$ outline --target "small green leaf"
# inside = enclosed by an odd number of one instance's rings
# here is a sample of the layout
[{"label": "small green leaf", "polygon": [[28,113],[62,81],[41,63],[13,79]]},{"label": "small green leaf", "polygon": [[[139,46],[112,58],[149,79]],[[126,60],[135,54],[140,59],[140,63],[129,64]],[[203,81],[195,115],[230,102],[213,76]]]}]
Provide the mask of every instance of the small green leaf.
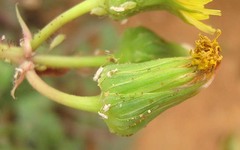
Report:
[{"label": "small green leaf", "polygon": [[167,42],[150,30],[144,27],[137,27],[135,28],[130,28],[125,31],[122,38],[120,45],[120,47],[115,56],[119,59],[120,57],[119,62],[123,63],[128,62],[140,62],[147,61],[155,59],[160,58],[174,57],[189,56],[189,51],[182,46],[182,45],[169,42]]},{"label": "small green leaf", "polygon": [[51,50],[58,46],[59,45],[65,40],[66,36],[64,34],[60,34],[56,36],[52,41],[49,48]]}]

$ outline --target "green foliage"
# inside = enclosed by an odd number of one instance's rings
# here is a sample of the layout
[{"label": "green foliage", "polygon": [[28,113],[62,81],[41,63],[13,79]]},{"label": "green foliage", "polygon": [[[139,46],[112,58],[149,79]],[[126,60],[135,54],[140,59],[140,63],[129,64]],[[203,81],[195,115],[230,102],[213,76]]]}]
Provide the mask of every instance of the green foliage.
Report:
[{"label": "green foliage", "polygon": [[188,56],[189,52],[179,44],[168,42],[164,40],[152,31],[144,27],[136,27],[134,28],[129,28],[124,32],[120,45],[119,51],[117,51],[116,56],[119,60],[121,63],[132,62],[140,62],[152,60],[159,58],[175,57]]},{"label": "green foliage", "polygon": [[[117,150],[125,150],[132,139],[126,139],[110,135],[106,129],[104,124],[100,118],[95,114],[91,114],[73,110],[58,105],[50,101],[37,93],[25,82],[17,92],[17,99],[13,100],[10,96],[10,88],[8,83],[7,88],[0,98],[1,105],[0,106],[0,149],[7,150],[53,150],[51,149],[64,150],[68,149],[72,150],[85,149],[90,148],[89,141],[91,146],[100,149],[98,150],[114,149],[118,146]],[[74,82],[70,82],[67,85],[68,78],[76,78],[77,76],[72,73],[69,73],[65,77],[57,78],[51,83],[60,86],[64,84],[63,90],[69,89],[73,91],[74,87],[80,87]],[[79,80],[81,81],[83,87],[90,89],[94,89],[95,86],[84,78]],[[92,91],[85,94],[92,94]],[[11,73],[9,77],[13,77]],[[109,143],[109,137],[111,142]]]},{"label": "green foliage", "polygon": [[17,119],[16,121],[17,123],[16,130],[16,141],[20,142],[22,146],[31,149],[71,149],[79,147],[81,143],[77,144],[72,141],[65,136],[63,128],[59,119],[59,116],[53,111],[52,107],[51,102],[44,98],[38,96],[38,94],[32,93],[25,95],[20,99],[16,105],[15,103]]},{"label": "green foliage", "polygon": [[[90,147],[94,147],[100,150],[116,149],[117,150],[125,150],[132,140],[114,136],[109,134],[103,121],[95,114],[84,113],[84,112],[72,110],[54,103],[45,98],[32,89],[27,82],[24,82],[16,92],[17,99],[13,100],[10,94],[12,86],[14,71],[15,66],[7,63],[0,62],[0,144],[0,150],[50,150],[54,149],[63,150],[69,149],[70,150],[87,149]],[[46,78],[48,83],[49,83],[63,91],[71,93],[80,93],[84,95],[92,95],[97,94],[99,90],[95,82],[92,81],[92,77],[87,70],[70,71],[63,76],[55,77],[50,79]],[[103,21],[93,28],[97,31],[95,36],[99,36],[100,42],[95,47],[111,48],[115,50],[118,41],[117,37],[117,33],[113,26],[107,21]],[[89,36],[92,32],[88,31],[85,35],[79,34],[75,34],[72,39],[78,39],[73,41],[73,45],[79,46],[85,42],[86,46],[94,50],[94,47]],[[67,42],[62,44],[66,44],[66,49],[61,49],[61,53],[65,53],[69,50]],[[88,26],[88,24],[83,24],[83,26]],[[107,32],[109,28],[112,32]],[[46,50],[47,46],[43,48]]]},{"label": "green foliage", "polygon": [[13,74],[13,69],[10,65],[6,63],[0,62],[0,98],[6,91],[7,93],[11,85],[13,78],[12,80]]},{"label": "green foliage", "polygon": [[[200,29],[208,33],[214,33],[215,30],[199,21],[207,19],[211,15],[221,15],[220,11],[204,9],[204,5],[208,3],[204,1],[194,4],[191,0],[184,3],[180,1],[152,0],[147,1],[139,0],[85,0],[64,12],[54,19],[31,38],[31,33],[25,23],[17,10],[17,16],[23,31],[23,42],[20,43],[21,46],[16,46],[2,38],[0,44],[3,45],[1,51],[1,59],[9,59],[18,65],[17,74],[14,75],[14,87],[17,87],[25,76],[33,87],[43,95],[67,106],[84,110],[97,112],[104,119],[111,131],[117,134],[125,136],[132,135],[145,126],[158,115],[165,110],[183,101],[199,92],[199,90],[214,74],[215,68],[210,69],[211,72],[199,72],[188,56],[188,52],[182,46],[172,43],[167,42],[148,29],[141,27],[129,29],[125,32],[120,45],[119,51],[115,55],[119,60],[119,64],[107,65],[109,62],[113,62],[113,58],[98,61],[94,61],[91,67],[106,65],[95,76],[101,91],[101,96],[96,96],[88,101],[87,97],[77,96],[77,94],[90,95],[98,90],[92,87],[97,85],[83,78],[80,79],[79,75],[84,75],[84,71],[80,70],[78,75],[74,77],[64,76],[62,82],[57,79],[53,84],[61,90],[59,91],[47,85],[35,72],[34,67],[38,65],[45,69],[37,70],[43,74],[52,74],[57,76],[68,72],[75,64],[79,65],[77,61],[73,61],[73,57],[65,56],[70,59],[53,60],[52,64],[49,65],[45,55],[45,64],[37,63],[35,59],[39,53],[35,53],[38,49],[45,42],[63,26],[80,16],[86,13],[92,12],[93,14],[108,15],[115,19],[123,19],[143,11],[152,10],[166,10],[181,18],[188,23],[194,25]],[[50,102],[46,99],[35,93],[25,84],[21,84],[21,90],[18,90],[18,101],[12,101],[8,91],[12,88],[8,85],[12,81],[13,71],[9,67],[4,64],[0,64],[2,78],[0,80],[0,108],[2,108],[0,116],[0,149],[35,150],[60,149],[85,149],[90,145],[92,141],[97,142],[96,147],[104,149],[108,148],[113,149],[109,145],[101,147],[98,142],[102,140],[102,126],[99,122],[87,115],[80,119],[76,116],[81,116],[80,111],[75,114],[68,115],[69,111],[63,108],[59,111],[59,106]],[[72,36],[73,40],[64,49],[63,54],[69,53],[72,45],[82,45],[77,48],[87,48],[94,49],[97,45],[104,50],[115,49],[118,42],[117,35],[111,25],[103,24],[98,30],[87,30],[92,32],[99,31],[99,40],[91,39],[83,45],[77,36]],[[61,43],[66,37],[57,38],[50,49],[55,47]],[[92,63],[93,57],[88,57],[81,67],[89,67],[89,59]],[[74,30],[71,34],[75,32],[79,35],[85,38],[90,32],[83,33],[79,33]],[[97,131],[99,133],[98,140],[93,141]],[[22,52],[22,56],[16,57],[18,50]],[[79,120],[81,120],[81,127],[75,127]],[[68,91],[75,94],[71,95],[60,91]],[[47,54],[51,51],[45,51],[46,47],[41,47]],[[61,63],[69,66],[56,66]],[[201,47],[206,51],[204,43]],[[69,115],[72,120],[68,123]],[[57,67],[65,69],[59,71]],[[81,106],[86,103],[85,107],[74,107]],[[126,149],[122,145],[119,149]],[[74,101],[73,97],[80,100]],[[70,82],[69,79],[77,79]],[[79,80],[85,80],[78,84]],[[89,90],[87,91],[81,90],[81,88]],[[100,102],[102,107],[100,111]],[[101,97],[100,101],[97,99]],[[92,131],[94,127],[94,134]]]}]

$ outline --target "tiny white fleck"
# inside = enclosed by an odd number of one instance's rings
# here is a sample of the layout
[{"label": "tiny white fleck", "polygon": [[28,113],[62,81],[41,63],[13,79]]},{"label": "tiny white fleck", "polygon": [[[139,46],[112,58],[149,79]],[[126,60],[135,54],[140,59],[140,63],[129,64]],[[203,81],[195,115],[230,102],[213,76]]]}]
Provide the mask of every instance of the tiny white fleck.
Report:
[{"label": "tiny white fleck", "polygon": [[6,36],[4,35],[1,36],[1,41],[5,40],[6,38]]},{"label": "tiny white fleck", "polygon": [[103,108],[103,111],[106,112],[110,109],[111,104],[105,104]]},{"label": "tiny white fleck", "polygon": [[97,113],[104,119],[108,119],[108,116],[100,112]]},{"label": "tiny white fleck", "polygon": [[143,114],[140,114],[139,117],[142,118],[143,116]]},{"label": "tiny white fleck", "polygon": [[122,104],[120,104],[119,106],[121,109],[122,105]]},{"label": "tiny white fleck", "polygon": [[23,71],[23,69],[21,68],[15,68],[16,71],[22,73]]},{"label": "tiny white fleck", "polygon": [[94,81],[97,81],[98,80],[100,76],[103,71],[104,68],[102,67],[100,67],[95,74],[93,78]]},{"label": "tiny white fleck", "polygon": [[118,70],[117,68],[108,72],[107,73],[107,77],[112,77],[112,75],[116,73]]},{"label": "tiny white fleck", "polygon": [[202,87],[202,88],[206,88],[210,86],[210,85],[214,79],[215,76],[213,76],[208,80],[209,81],[205,83]]},{"label": "tiny white fleck", "polygon": [[148,113],[151,113],[151,110],[148,110]]},{"label": "tiny white fleck", "polygon": [[110,50],[105,50],[106,55],[107,54],[110,54],[111,53]]},{"label": "tiny white fleck", "polygon": [[128,19],[124,19],[122,20],[121,20],[120,24],[121,22],[121,26],[122,25],[126,24],[128,21]]},{"label": "tiny white fleck", "polygon": [[20,77],[23,72],[23,69],[21,68],[15,68],[14,80],[15,79],[16,81],[19,77],[19,75]]},{"label": "tiny white fleck", "polygon": [[14,75],[14,79],[16,80],[18,78],[19,74],[17,71]]},{"label": "tiny white fleck", "polygon": [[110,9],[117,12],[122,12],[126,10],[124,9],[126,8],[122,7],[111,6]]},{"label": "tiny white fleck", "polygon": [[182,43],[181,46],[187,50],[190,51],[192,49],[193,49],[195,48],[191,45],[187,43]]},{"label": "tiny white fleck", "polygon": [[24,39],[20,39],[19,42],[20,46],[23,47],[24,43]]},{"label": "tiny white fleck", "polygon": [[108,71],[107,73],[107,77],[111,77],[112,76],[111,71]]},{"label": "tiny white fleck", "polygon": [[101,16],[105,15],[106,13],[105,9],[98,7],[93,9],[92,9],[90,13],[90,14],[94,15]]}]

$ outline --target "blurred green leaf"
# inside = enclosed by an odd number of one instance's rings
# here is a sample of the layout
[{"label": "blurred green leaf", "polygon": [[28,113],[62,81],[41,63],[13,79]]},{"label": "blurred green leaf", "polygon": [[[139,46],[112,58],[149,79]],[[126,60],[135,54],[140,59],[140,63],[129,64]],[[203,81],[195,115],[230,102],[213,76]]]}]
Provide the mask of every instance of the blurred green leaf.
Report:
[{"label": "blurred green leaf", "polygon": [[239,134],[232,134],[230,135],[225,139],[224,143],[223,150],[239,150],[240,148],[240,138]]},{"label": "blurred green leaf", "polygon": [[6,90],[9,90],[9,86],[10,87],[12,86],[13,74],[13,67],[8,64],[1,62],[0,63],[0,99],[1,101],[1,97]]},{"label": "blurred green leaf", "polygon": [[16,109],[17,120],[16,133],[16,141],[21,141],[21,142],[25,148],[32,149],[48,150],[53,149],[62,149],[62,148],[66,149],[75,147],[75,148],[80,146],[79,144],[69,141],[65,135],[63,127],[61,122],[59,118],[52,108],[52,102],[38,95],[39,94],[30,93],[20,98],[15,105]]},{"label": "blurred green leaf", "polygon": [[120,62],[122,63],[127,62],[141,62],[156,59],[158,58],[175,57],[185,56],[189,55],[187,50],[184,48],[179,44],[168,42],[163,39],[157,35],[152,31],[144,27],[137,27],[133,28],[130,28],[125,31],[122,38],[120,45],[119,52],[118,50],[115,57],[120,58]]},{"label": "blurred green leaf", "polygon": [[[13,100],[10,95],[12,84],[14,69],[11,65],[0,62],[0,146],[0,150],[54,150],[70,150],[89,149],[93,144],[95,148],[106,150],[110,149],[125,150],[130,142],[130,138],[121,138],[111,134],[107,131],[104,122],[95,114],[84,113],[64,107],[52,102],[36,92],[25,80],[17,90],[16,93],[17,100]],[[79,26],[75,29],[67,27],[66,31],[71,33],[60,47],[56,47],[56,51],[50,52],[56,54],[70,54],[78,49],[88,51],[79,54],[88,54],[97,48],[107,49],[111,50],[115,49],[118,41],[118,34],[109,21],[105,20],[100,21],[94,17],[92,18],[87,16],[85,22],[80,19]],[[54,77],[47,78],[47,82],[61,90],[74,94],[87,95],[97,94],[99,90],[95,82],[92,81],[92,73],[85,70],[80,70],[77,74],[72,72],[58,78]],[[30,13],[21,5],[21,11],[26,19],[27,23],[31,29],[38,30],[46,24],[46,20],[50,20],[54,17],[48,14],[56,14],[59,9],[64,10],[74,5],[75,2],[62,0],[58,3],[47,1],[42,1],[42,7]],[[19,38],[21,31],[15,15],[14,7],[14,3],[9,1],[0,1],[0,16],[3,16],[11,21],[0,25],[1,34],[5,33],[8,42],[18,43]],[[38,50],[39,53],[45,53],[49,43],[45,42]],[[1,105],[3,101],[5,105]],[[12,11],[8,8],[11,7]]]},{"label": "blurred green leaf", "polygon": [[117,31],[114,27],[114,26],[107,22],[105,23],[103,23],[100,28],[100,35],[101,43],[100,47],[103,49],[112,50],[114,50],[119,43],[119,37]]}]

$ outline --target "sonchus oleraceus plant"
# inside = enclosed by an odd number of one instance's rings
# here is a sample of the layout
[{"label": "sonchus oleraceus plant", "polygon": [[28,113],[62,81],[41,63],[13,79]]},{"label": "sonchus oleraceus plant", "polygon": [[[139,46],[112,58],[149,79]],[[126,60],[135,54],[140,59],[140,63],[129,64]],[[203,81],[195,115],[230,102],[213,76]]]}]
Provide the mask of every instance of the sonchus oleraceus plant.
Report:
[{"label": "sonchus oleraceus plant", "polygon": [[[15,70],[14,81],[14,85],[11,94],[15,99],[15,91],[22,81],[26,78],[31,86],[43,95],[54,101],[69,107],[96,113],[105,121],[111,132],[123,136],[129,136],[135,133],[144,127],[152,120],[161,113],[167,109],[178,104],[200,92],[204,88],[208,87],[214,78],[216,71],[220,64],[223,57],[221,53],[221,49],[217,40],[221,32],[201,22],[203,20],[208,19],[210,15],[221,15],[219,10],[206,9],[204,6],[212,0],[150,0],[146,1],[138,0],[85,0],[61,14],[52,21],[36,34],[32,35],[17,9],[17,16],[23,31],[23,39],[19,46],[8,46],[4,41],[6,36],[1,36],[0,43],[0,59],[19,65]],[[206,36],[200,35],[196,43],[196,47],[188,51],[180,45],[168,42],[164,40],[148,29],[141,27],[133,28],[126,31],[120,44],[118,52],[114,53],[112,57],[106,56],[87,56],[87,57],[43,55],[35,53],[40,45],[61,27],[69,22],[85,13],[90,12],[97,15],[105,15],[118,20],[125,19],[140,12],[151,10],[166,10],[181,18],[186,22],[209,34],[216,34],[216,37],[211,40]],[[97,83],[101,91],[100,95],[94,96],[81,96],[71,95],[60,91],[50,86],[42,80],[37,72],[45,71],[43,69],[58,69],[65,68],[72,69],[81,67],[100,67],[93,78]],[[51,49],[62,42],[65,37],[62,35],[56,37],[52,44],[50,45]]]}]

